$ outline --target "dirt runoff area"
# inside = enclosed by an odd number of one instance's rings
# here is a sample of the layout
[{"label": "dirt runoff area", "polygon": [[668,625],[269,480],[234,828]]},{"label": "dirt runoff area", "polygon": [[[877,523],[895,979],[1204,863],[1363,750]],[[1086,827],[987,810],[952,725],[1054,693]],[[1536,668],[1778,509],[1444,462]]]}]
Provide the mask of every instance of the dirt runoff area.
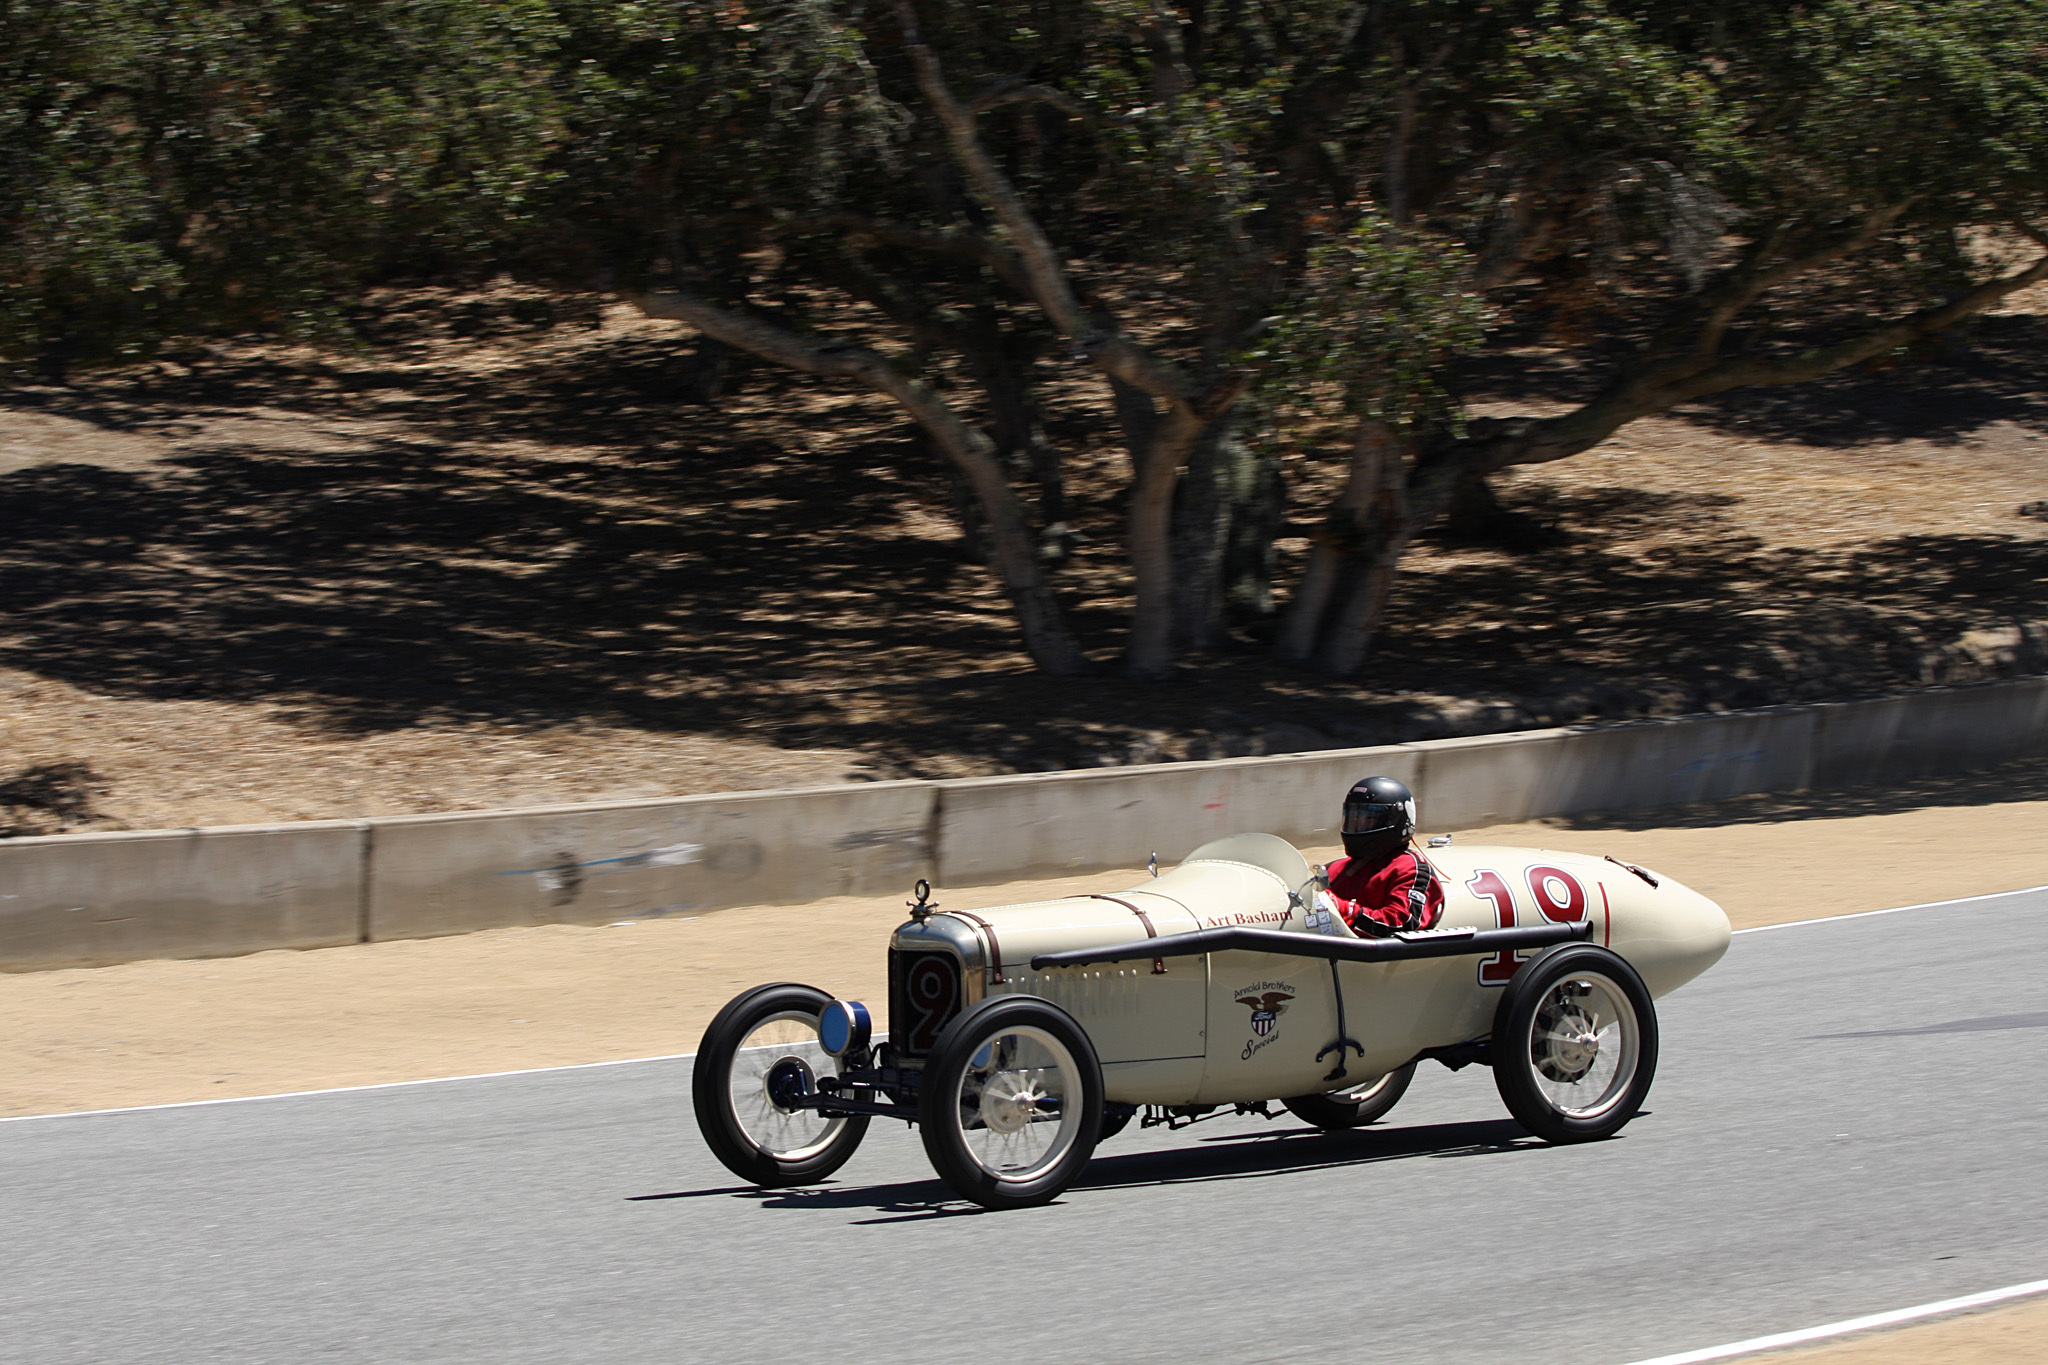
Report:
[{"label": "dirt runoff area", "polygon": [[[741,989],[768,980],[805,980],[845,997],[885,1000],[883,938],[904,915],[901,895],[729,910],[688,919],[594,927],[552,926],[216,960],[147,962],[0,977],[0,1115],[19,1115],[227,1098],[692,1052],[716,1008]],[[1659,814],[1655,824],[1620,817],[1458,831],[1459,842],[1523,843],[1615,856],[1660,870],[1719,900],[1739,928],[2048,884],[2048,763],[2031,762],[1951,779],[1831,793],[1759,798]],[[1940,1360],[1995,1365],[2036,1360],[2048,1304],[2036,1302],[1791,1354],[1789,1359],[1881,1365]],[[967,909],[1128,885],[1144,875],[1133,870],[985,887],[937,889],[940,902]]]}]

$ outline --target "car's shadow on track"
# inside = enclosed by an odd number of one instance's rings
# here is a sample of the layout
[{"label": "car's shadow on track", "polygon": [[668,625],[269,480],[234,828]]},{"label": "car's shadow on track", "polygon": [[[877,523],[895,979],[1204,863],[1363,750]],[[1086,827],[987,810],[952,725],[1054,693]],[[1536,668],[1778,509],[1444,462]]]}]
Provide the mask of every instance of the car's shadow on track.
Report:
[{"label": "car's shadow on track", "polygon": [[877,1185],[853,1186],[833,1183],[777,1189],[748,1186],[732,1186],[627,1197],[627,1202],[652,1202],[721,1196],[753,1200],[766,1209],[875,1209],[893,1216],[861,1220],[861,1224],[912,1221],[989,1212],[956,1197],[936,1177],[925,1180]]},{"label": "car's shadow on track", "polygon": [[[1496,1155],[1545,1146],[1510,1119],[1336,1132],[1297,1128],[1221,1134],[1171,1149],[1104,1155],[1103,1147],[1072,1187],[1073,1191],[1110,1190],[1263,1178],[1421,1158],[1440,1159]],[[652,1202],[720,1196],[749,1199],[768,1209],[873,1210],[885,1216],[855,1220],[860,1226],[983,1214],[989,1211],[957,1198],[939,1179],[930,1179],[875,1185],[822,1185],[774,1190],[747,1186],[729,1186],[628,1197],[630,1202]]]},{"label": "car's shadow on track", "polygon": [[1263,1178],[1417,1158],[1442,1159],[1494,1155],[1543,1145],[1510,1119],[1331,1132],[1306,1127],[1220,1134],[1185,1148],[1097,1157],[1075,1183],[1075,1189],[1107,1189]]}]

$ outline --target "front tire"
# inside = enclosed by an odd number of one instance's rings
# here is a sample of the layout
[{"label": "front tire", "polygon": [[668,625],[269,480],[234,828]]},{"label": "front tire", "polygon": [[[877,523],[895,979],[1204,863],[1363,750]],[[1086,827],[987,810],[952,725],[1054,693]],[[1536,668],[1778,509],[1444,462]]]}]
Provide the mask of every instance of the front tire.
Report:
[{"label": "front tire", "polygon": [[1611,1137],[1637,1113],[1649,1090],[1658,1057],[1658,1028],[1651,995],[1634,969],[1613,951],[1592,944],[1566,944],[1547,950],[1524,965],[1509,982],[1498,1005],[1489,1050],[1499,1092],[1509,1111],[1530,1133],[1550,1143],[1583,1142]]},{"label": "front tire", "polygon": [[920,1125],[927,1154],[940,1177],[960,1196],[993,1210],[1047,1204],[1066,1190],[1091,1157],[1103,1127],[1103,1086],[1098,1058],[1086,1033],[1064,1010],[1031,996],[997,996],[979,1002],[950,1021],[934,1043],[920,1085]]},{"label": "front tire", "polygon": [[782,1102],[793,1094],[816,1093],[818,1077],[835,1074],[839,1064],[818,1042],[818,1019],[833,997],[810,986],[787,983],[758,987],[731,1000],[708,1026],[694,1064],[692,1083],[694,1111],[707,1145],[728,1169],[757,1186],[778,1187],[815,1183],[828,1177],[851,1157],[867,1131],[868,1117],[825,1118],[812,1109],[792,1108]]},{"label": "front tire", "polygon": [[1349,1089],[1288,1098],[1282,1102],[1296,1116],[1316,1127],[1329,1131],[1353,1129],[1369,1125],[1383,1117],[1398,1103],[1413,1079],[1418,1063],[1411,1062],[1372,1082]]}]

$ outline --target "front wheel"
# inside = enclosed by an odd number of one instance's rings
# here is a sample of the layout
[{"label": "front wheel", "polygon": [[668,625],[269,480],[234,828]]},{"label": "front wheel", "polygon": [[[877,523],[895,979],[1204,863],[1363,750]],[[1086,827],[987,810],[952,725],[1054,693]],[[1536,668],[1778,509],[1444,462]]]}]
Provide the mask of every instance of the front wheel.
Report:
[{"label": "front wheel", "polygon": [[940,1177],[959,1195],[991,1209],[1020,1208],[1051,1202],[1071,1184],[1091,1157],[1103,1127],[1103,1086],[1098,1058],[1085,1031],[1063,1009],[1029,996],[997,996],[981,1001],[949,1022],[934,1043],[920,1085],[920,1125],[927,1154]]},{"label": "front wheel", "polygon": [[1658,1056],[1658,1028],[1651,996],[1636,971],[1617,954],[1593,944],[1565,944],[1546,951],[1525,964],[1509,982],[1498,1005],[1489,1050],[1499,1093],[1513,1116],[1534,1135],[1554,1144],[1609,1138],[1637,1113],[1650,1088]]},{"label": "front wheel", "polygon": [[1411,1062],[1373,1081],[1348,1089],[1288,1098],[1282,1102],[1296,1116],[1318,1128],[1334,1131],[1366,1126],[1383,1117],[1399,1102],[1414,1077],[1417,1063]]},{"label": "front wheel", "polygon": [[868,1128],[867,1116],[828,1118],[788,1101],[818,1091],[818,1078],[835,1074],[839,1063],[818,1043],[818,1021],[833,997],[805,985],[781,984],[755,988],[730,1001],[707,1028],[693,1068],[693,1103],[700,1130],[713,1153],[731,1171],[756,1185],[776,1187],[813,1183],[824,1179],[851,1157]]}]

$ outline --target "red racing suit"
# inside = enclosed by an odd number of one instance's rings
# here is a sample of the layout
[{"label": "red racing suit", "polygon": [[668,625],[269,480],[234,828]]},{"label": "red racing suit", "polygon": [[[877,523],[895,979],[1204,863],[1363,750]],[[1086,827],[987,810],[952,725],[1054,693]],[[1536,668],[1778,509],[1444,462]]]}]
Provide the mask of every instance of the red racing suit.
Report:
[{"label": "red racing suit", "polygon": [[1335,910],[1355,932],[1364,937],[1383,937],[1394,931],[1433,928],[1442,915],[1445,898],[1441,877],[1424,856],[1413,848],[1403,848],[1381,863],[1369,864],[1350,857],[1336,859],[1328,865],[1329,895]]}]

